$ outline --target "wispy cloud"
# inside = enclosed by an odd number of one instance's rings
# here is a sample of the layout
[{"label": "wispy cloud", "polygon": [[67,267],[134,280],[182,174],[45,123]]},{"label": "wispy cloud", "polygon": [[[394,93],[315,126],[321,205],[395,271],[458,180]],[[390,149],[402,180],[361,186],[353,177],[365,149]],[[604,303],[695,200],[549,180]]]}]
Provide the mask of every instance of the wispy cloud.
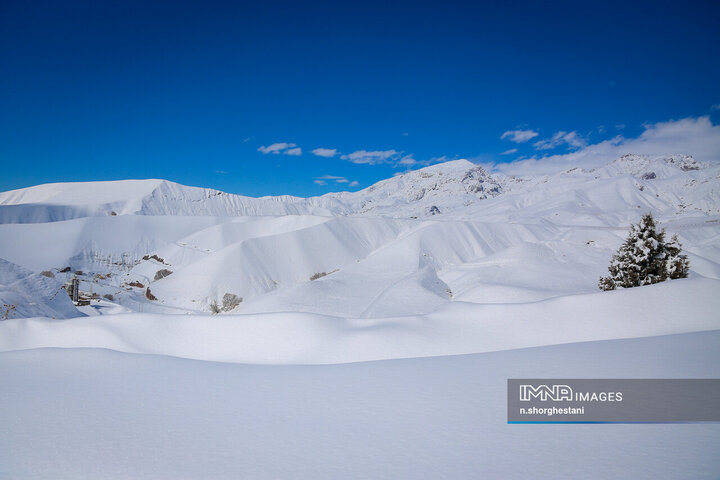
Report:
[{"label": "wispy cloud", "polygon": [[360,184],[356,181],[350,181],[345,177],[341,176],[329,175],[323,175],[319,177],[316,177],[313,181],[318,185],[326,185],[330,182],[333,182],[337,184],[346,184],[350,187],[354,187]]},{"label": "wispy cloud", "polygon": [[338,183],[348,183],[348,181],[345,177],[339,176],[328,175],[324,175],[320,177],[316,177],[317,179],[324,180],[329,180],[334,181]]},{"label": "wispy cloud", "polygon": [[504,140],[506,139],[515,143],[524,143],[539,135],[537,131],[531,130],[522,130],[518,129],[504,132],[500,138]]},{"label": "wispy cloud", "polygon": [[222,170],[215,170],[214,173],[219,174],[220,174],[224,175],[229,173],[229,172]]},{"label": "wispy cloud", "polygon": [[392,163],[392,160],[401,153],[393,149],[392,148],[391,150],[379,151],[373,151],[359,150],[349,154],[342,155],[341,158],[357,164],[364,164],[375,165],[385,163]]},{"label": "wispy cloud", "polygon": [[292,149],[297,146],[296,144],[283,142],[277,142],[279,143],[274,143],[267,146],[262,146],[257,149],[260,152],[264,154],[278,154],[287,149]]},{"label": "wispy cloud", "polygon": [[397,161],[398,166],[399,165],[403,165],[407,166],[416,165],[420,163],[418,160],[416,160],[412,154],[409,154],[404,156]]},{"label": "wispy cloud", "polygon": [[518,150],[517,148],[514,148],[507,150],[501,153],[500,155],[510,155],[518,152]]},{"label": "wispy cloud", "polygon": [[312,153],[317,156],[329,158],[331,158],[337,155],[338,153],[337,149],[321,148],[317,148],[313,150],[312,149]]},{"label": "wispy cloud", "polygon": [[710,111],[716,111],[720,110],[720,102],[719,104],[715,104],[710,107]]},{"label": "wispy cloud", "polygon": [[672,154],[691,154],[697,161],[720,164],[720,125],[713,125],[708,115],[643,125],[645,129],[640,136],[633,138],[626,138],[621,135],[598,143],[587,145],[571,153],[529,158],[524,160],[506,163],[496,164],[493,169],[509,174],[524,175],[552,174],[567,169],[577,167],[589,169],[603,165],[625,154],[630,153],[650,156]]},{"label": "wispy cloud", "polygon": [[553,149],[564,144],[571,148],[581,148],[587,145],[586,140],[575,131],[570,132],[562,131],[558,131],[549,139],[544,139],[534,143],[533,146],[538,150],[544,150]]},{"label": "wispy cloud", "polygon": [[297,148],[292,148],[288,149],[283,152],[284,154],[294,156],[298,156],[302,155],[302,151],[300,147],[295,147]]}]

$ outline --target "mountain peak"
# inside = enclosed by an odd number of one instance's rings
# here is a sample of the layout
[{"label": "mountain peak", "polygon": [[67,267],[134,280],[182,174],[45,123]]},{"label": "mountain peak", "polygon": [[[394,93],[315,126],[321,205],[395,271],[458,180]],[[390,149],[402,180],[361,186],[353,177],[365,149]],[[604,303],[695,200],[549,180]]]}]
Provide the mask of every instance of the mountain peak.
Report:
[{"label": "mountain peak", "polygon": [[591,171],[602,173],[606,176],[615,176],[619,174],[628,174],[641,179],[648,180],[658,178],[668,178],[684,174],[682,173],[706,169],[709,166],[695,160],[691,155],[681,154],[662,155],[652,156],[633,154],[626,154],[601,167]]}]

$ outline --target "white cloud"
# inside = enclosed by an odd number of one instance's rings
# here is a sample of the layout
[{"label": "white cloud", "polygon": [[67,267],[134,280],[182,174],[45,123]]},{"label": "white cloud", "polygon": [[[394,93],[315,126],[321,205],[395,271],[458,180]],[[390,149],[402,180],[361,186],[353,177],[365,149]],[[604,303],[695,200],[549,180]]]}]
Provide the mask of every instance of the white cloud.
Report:
[{"label": "white cloud", "polygon": [[508,155],[513,154],[518,152],[518,150],[517,148],[513,148],[508,150],[507,150],[501,153],[500,155]]},{"label": "white cloud", "polygon": [[538,150],[544,150],[553,149],[563,144],[567,145],[571,148],[581,148],[587,145],[587,141],[575,131],[570,132],[560,131],[554,134],[550,139],[544,139],[534,143],[533,146]]},{"label": "white cloud", "polygon": [[281,151],[298,146],[293,143],[280,142],[278,143],[274,143],[268,146],[262,146],[256,149],[264,154],[279,154]]},{"label": "white cloud", "polygon": [[345,177],[329,175],[324,175],[320,177],[316,177],[319,179],[326,180],[331,180],[336,181],[340,183],[347,183],[348,181]]},{"label": "white cloud", "polygon": [[697,161],[720,164],[720,126],[712,123],[707,115],[651,124],[646,124],[644,132],[637,138],[625,138],[621,134],[612,139],[589,145],[571,153],[531,158],[524,160],[494,165],[494,169],[508,174],[523,175],[550,174],[576,167],[589,169],[603,165],[625,154],[630,153],[644,155],[691,154]]},{"label": "white cloud", "polygon": [[417,167],[423,167],[428,166],[439,163],[455,160],[457,159],[457,157],[453,158],[447,157],[448,156],[433,157],[429,159],[422,160],[418,160],[414,158],[413,154],[408,154],[396,161],[396,166]]},{"label": "white cloud", "polygon": [[412,154],[408,154],[410,155],[406,155],[399,159],[397,163],[400,165],[414,165],[419,163],[413,156]]},{"label": "white cloud", "polygon": [[421,160],[416,159],[413,154],[407,154],[404,152],[392,149],[383,151],[375,151],[359,150],[349,154],[344,154],[339,158],[358,164],[366,164],[370,165],[389,164],[395,167],[403,166],[408,168],[431,165],[437,163],[454,160],[445,156]]},{"label": "white cloud", "polygon": [[515,143],[524,143],[539,135],[538,132],[531,130],[513,130],[511,131],[507,131],[502,134],[500,138],[503,139],[507,139]]},{"label": "white cloud", "polygon": [[319,185],[327,185],[328,182],[334,182],[340,184],[348,184],[348,186],[355,186],[359,183],[355,181],[350,181],[346,178],[341,176],[327,175],[323,175],[315,178],[314,182]]},{"label": "white cloud", "polygon": [[337,149],[321,148],[317,148],[313,150],[312,149],[312,153],[317,156],[329,158],[333,157],[338,154]]},{"label": "white cloud", "polygon": [[353,181],[348,184],[349,187],[354,187],[359,185],[359,182],[355,181]]},{"label": "white cloud", "polygon": [[391,163],[392,158],[397,156],[400,152],[393,149],[389,150],[383,151],[371,151],[361,150],[348,154],[342,155],[341,158],[357,164],[364,164],[375,165],[385,163]]},{"label": "white cloud", "polygon": [[302,151],[300,147],[298,147],[294,148],[288,149],[283,152],[285,155],[300,156],[302,153]]}]

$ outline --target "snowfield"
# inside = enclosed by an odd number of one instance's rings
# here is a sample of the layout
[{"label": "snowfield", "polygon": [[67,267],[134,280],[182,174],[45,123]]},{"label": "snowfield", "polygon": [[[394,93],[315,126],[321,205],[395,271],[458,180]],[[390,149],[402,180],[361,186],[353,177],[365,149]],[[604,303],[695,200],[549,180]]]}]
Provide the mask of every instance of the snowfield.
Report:
[{"label": "snowfield", "polygon": [[0,354],[0,477],[70,479],[173,478],[390,479],[485,478],[498,479],[557,478],[716,479],[720,468],[717,446],[720,439],[719,424],[635,425],[508,425],[506,421],[506,378],[586,377],[637,378],[717,378],[720,355],[720,331],[669,336],[584,343],[479,354],[317,366],[271,366],[193,361],[164,356],[122,353],[95,349],[33,349]]},{"label": "snowfield", "polygon": [[[290,196],[252,198],[158,180],[53,184],[0,193],[0,452],[0,478],[718,478],[720,425],[506,425],[506,379],[536,377],[718,378],[720,363],[720,167],[702,164],[687,155],[648,157],[626,155],[599,168],[532,177],[507,176],[460,159],[413,171],[360,190],[304,199]],[[690,277],[639,288],[600,292],[596,284],[633,223],[650,211],[669,234],[677,233],[691,264]],[[86,305],[75,307],[65,290],[74,277]]]}]

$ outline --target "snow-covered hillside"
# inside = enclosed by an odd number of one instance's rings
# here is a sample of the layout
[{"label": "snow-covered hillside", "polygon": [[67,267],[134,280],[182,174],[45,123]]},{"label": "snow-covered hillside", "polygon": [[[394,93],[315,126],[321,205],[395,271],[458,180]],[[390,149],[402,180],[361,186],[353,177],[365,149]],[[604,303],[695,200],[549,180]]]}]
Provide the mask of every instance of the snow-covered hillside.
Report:
[{"label": "snow-covered hillside", "polygon": [[[455,301],[478,303],[518,303],[596,291],[596,283],[630,224],[651,211],[670,232],[678,233],[691,259],[693,276],[720,279],[720,169],[696,162],[689,156],[644,157],[627,155],[591,171],[576,169],[549,176],[519,178],[495,174],[462,159],[406,173],[353,193],[336,193],[314,198],[276,197],[250,198],[156,180],[44,185],[0,194],[0,258],[35,273],[50,271],[61,284],[77,276],[83,291],[107,297],[107,302],[83,310],[89,314],[124,310],[164,313],[209,313],[215,303],[223,313],[305,312],[343,317],[362,318],[427,314]],[[32,288],[4,286],[20,295],[33,295]],[[21,307],[12,315],[39,315],[41,311]]]},{"label": "snow-covered hillside", "polygon": [[76,317],[84,315],[77,310],[64,289],[64,285],[56,279],[54,274],[49,271],[36,273],[0,258],[0,304],[2,308],[0,312],[0,319],[28,317],[48,317],[54,319],[59,319]]}]

